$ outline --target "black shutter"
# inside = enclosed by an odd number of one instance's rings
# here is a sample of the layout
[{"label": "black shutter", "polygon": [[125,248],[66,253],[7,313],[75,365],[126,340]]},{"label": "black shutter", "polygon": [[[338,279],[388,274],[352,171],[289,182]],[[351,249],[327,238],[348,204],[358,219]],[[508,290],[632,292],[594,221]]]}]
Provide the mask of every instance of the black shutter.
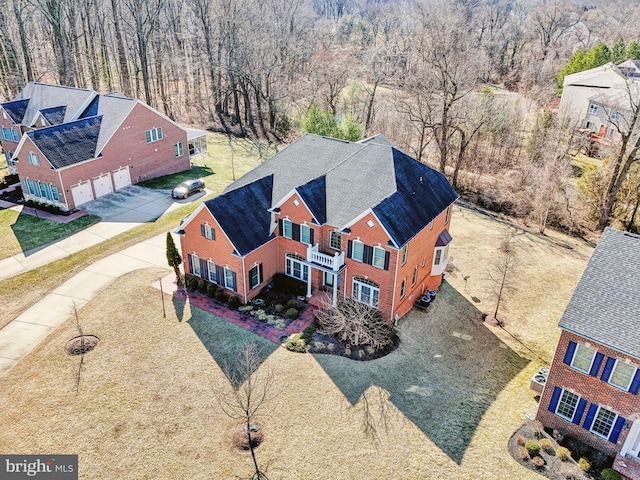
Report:
[{"label": "black shutter", "polygon": [[283,236],[283,224],[282,219],[279,219],[278,222],[279,235],[282,236]]},{"label": "black shutter", "polygon": [[258,265],[259,269],[259,284],[263,282],[263,265],[261,263]]},{"label": "black shutter", "polygon": [[309,242],[313,247],[314,243],[314,229],[312,228],[310,228],[310,240]]},{"label": "black shutter", "polygon": [[190,254],[187,255],[188,260],[189,270],[190,273],[193,274],[193,270],[192,255]]},{"label": "black shutter", "polygon": [[225,284],[225,276],[224,267],[217,265],[216,266],[216,283],[219,285],[224,286]]},{"label": "black shutter", "polygon": [[236,273],[232,271],[232,284],[231,288],[234,292],[237,291],[236,274]]},{"label": "black shutter", "polygon": [[216,235],[215,230],[212,226],[211,229],[211,240],[215,240],[216,239]]},{"label": "black shutter", "polygon": [[390,257],[390,253],[389,251],[385,251],[384,268],[384,270],[389,270]]},{"label": "black shutter", "polygon": [[300,225],[295,223],[292,223],[292,239],[296,241],[300,241]]},{"label": "black shutter", "polygon": [[550,402],[548,406],[548,410],[553,413],[556,413],[556,409],[562,392],[562,388],[555,386],[554,389]]},{"label": "black shutter", "polygon": [[207,280],[209,279],[208,270],[208,263],[206,260],[200,259],[200,265],[201,277]]},{"label": "black shutter", "polygon": [[348,240],[347,251],[347,258],[352,258],[352,240]]},{"label": "black shutter", "polygon": [[371,265],[373,260],[373,247],[372,247],[368,245],[364,244],[363,249],[363,262],[368,264]]},{"label": "black shutter", "polygon": [[206,236],[205,229],[205,225],[203,224],[200,225],[201,234],[204,238]]},{"label": "black shutter", "polygon": [[569,341],[568,346],[563,359],[563,363],[568,364],[566,365],[571,365],[572,360],[576,349],[577,344],[573,341]]}]

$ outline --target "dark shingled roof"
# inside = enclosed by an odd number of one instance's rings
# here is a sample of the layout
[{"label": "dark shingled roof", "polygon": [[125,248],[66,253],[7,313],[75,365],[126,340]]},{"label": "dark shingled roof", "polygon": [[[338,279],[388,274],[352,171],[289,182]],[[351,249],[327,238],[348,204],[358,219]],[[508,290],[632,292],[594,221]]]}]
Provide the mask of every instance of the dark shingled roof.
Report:
[{"label": "dark shingled roof", "polygon": [[640,236],[607,228],[604,232],[593,254],[559,323],[559,327],[634,357],[640,360]]},{"label": "dark shingled roof", "polygon": [[326,222],[326,176],[323,175],[306,183],[296,189],[304,201],[311,211],[318,223],[322,225]]},{"label": "dark shingled roof", "polygon": [[372,209],[398,246],[402,245],[418,233],[459,197],[444,176],[440,173],[423,164],[394,148],[393,155],[397,191]]},{"label": "dark shingled roof", "polygon": [[90,159],[95,158],[98,137],[102,120],[102,116],[97,116],[27,132],[27,135],[34,143],[56,170],[57,169]]},{"label": "dark shingled roof", "polygon": [[14,100],[28,100],[26,111],[19,122],[25,125],[31,125],[36,118],[37,113],[42,110],[63,105],[67,106],[64,117],[64,123],[78,119],[79,115],[97,94],[93,90],[34,82],[29,82],[20,93],[16,96]]},{"label": "dark shingled roof", "polygon": [[48,121],[50,125],[57,125],[63,122],[66,110],[66,106],[60,106],[56,107],[42,109],[40,112],[44,118]]},{"label": "dark shingled roof", "polygon": [[437,241],[436,242],[436,247],[440,247],[448,245],[452,240],[451,236],[447,230],[443,230],[438,237]]},{"label": "dark shingled roof", "polygon": [[[263,220],[266,225],[270,224],[270,214],[265,210],[274,207],[295,189],[310,209],[316,220],[343,229],[370,208],[388,231],[396,246],[401,247],[457,199],[457,195],[444,176],[400,151],[383,136],[377,136],[355,143],[307,134],[296,141],[229,186],[214,202],[222,202],[227,206],[214,215],[219,222],[231,224],[231,231],[227,233],[242,254],[255,248],[268,238],[264,233],[247,240],[243,229],[250,228],[247,214]],[[247,188],[255,189],[254,182],[267,177],[271,178],[272,186],[267,207],[244,197],[241,191]],[[246,242],[247,247],[239,247]]]},{"label": "dark shingled roof", "polygon": [[80,118],[84,118],[98,115],[99,111],[98,110],[100,97],[99,96],[94,98],[84,112],[83,111],[79,117]]},{"label": "dark shingled roof", "polygon": [[4,109],[12,119],[14,123],[19,124],[21,123],[24,117],[29,101],[27,98],[22,100],[17,100],[6,102],[1,104]]},{"label": "dark shingled roof", "polygon": [[234,190],[205,202],[205,205],[218,222],[235,247],[238,255],[246,255],[270,239],[271,214],[268,210],[271,206],[273,185],[273,175],[269,175],[253,182],[239,189]]}]

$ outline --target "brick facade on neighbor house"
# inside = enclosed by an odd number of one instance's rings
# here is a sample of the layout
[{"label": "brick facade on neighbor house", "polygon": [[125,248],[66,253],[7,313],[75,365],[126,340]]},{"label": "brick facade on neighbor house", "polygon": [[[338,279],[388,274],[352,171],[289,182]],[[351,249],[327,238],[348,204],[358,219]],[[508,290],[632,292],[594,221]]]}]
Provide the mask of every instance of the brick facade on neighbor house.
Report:
[{"label": "brick facade on neighbor house", "polygon": [[634,472],[640,467],[640,337],[639,329],[640,311],[640,236],[606,229],[559,323],[562,331],[540,401],[536,418],[546,426],[572,436],[609,455],[616,455],[613,468],[629,478],[640,479]]},{"label": "brick facade on neighbor house", "polygon": [[402,153],[381,135],[355,143],[311,135],[305,135],[227,188],[224,194],[201,205],[179,228],[185,271],[223,286],[246,302],[254,298],[276,273],[284,273],[307,283],[307,297],[320,291],[325,292],[331,301],[352,297],[378,308],[389,321],[404,315],[427,288],[435,289],[441,284],[451,238],[448,233],[452,204],[457,196],[444,176]]},{"label": "brick facade on neighbor house", "polygon": [[185,170],[190,168],[189,149],[186,130],[142,102],[116,93],[100,95],[90,90],[42,84],[31,82],[13,101],[0,104],[0,140],[11,172],[19,174],[25,199],[56,206],[64,210],[71,210],[88,201],[140,181]]}]

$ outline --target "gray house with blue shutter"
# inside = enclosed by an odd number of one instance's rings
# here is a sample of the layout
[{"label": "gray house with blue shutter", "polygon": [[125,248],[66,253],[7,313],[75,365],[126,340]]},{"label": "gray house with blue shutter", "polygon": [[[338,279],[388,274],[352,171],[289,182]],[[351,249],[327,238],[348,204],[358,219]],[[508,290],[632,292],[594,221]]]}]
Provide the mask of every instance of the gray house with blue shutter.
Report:
[{"label": "gray house with blue shutter", "polygon": [[609,455],[615,455],[614,468],[627,478],[640,479],[640,236],[607,228],[604,232],[559,323],[562,330],[556,351],[539,405],[537,417],[544,425],[576,438]]}]

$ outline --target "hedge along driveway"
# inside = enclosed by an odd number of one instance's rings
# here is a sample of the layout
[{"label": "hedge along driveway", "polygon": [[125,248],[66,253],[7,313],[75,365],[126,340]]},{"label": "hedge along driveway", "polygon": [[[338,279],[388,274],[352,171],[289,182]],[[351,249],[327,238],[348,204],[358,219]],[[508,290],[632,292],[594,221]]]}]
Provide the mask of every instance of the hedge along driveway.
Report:
[{"label": "hedge along driveway", "polygon": [[314,355],[317,361],[353,406],[356,405],[371,386],[377,386],[387,391],[391,402],[450,458],[460,464],[485,412],[507,385],[530,362],[510,349],[482,324],[481,313],[445,281],[440,288],[438,298],[428,312],[411,311],[400,323],[398,330],[401,341],[400,347],[388,356],[370,362],[358,362],[331,355]]}]

